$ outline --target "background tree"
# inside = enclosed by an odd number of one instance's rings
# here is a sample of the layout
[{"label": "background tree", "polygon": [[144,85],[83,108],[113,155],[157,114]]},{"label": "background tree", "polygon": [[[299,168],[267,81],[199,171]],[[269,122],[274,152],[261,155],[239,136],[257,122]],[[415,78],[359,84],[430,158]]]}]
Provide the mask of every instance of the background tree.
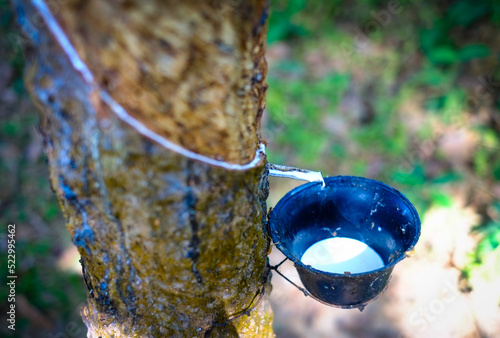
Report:
[{"label": "background tree", "polygon": [[30,41],[26,86],[41,112],[41,129],[50,165],[51,182],[67,220],[67,227],[80,253],[85,282],[88,290],[88,302],[82,312],[90,337],[125,336],[233,336],[240,335],[272,336],[270,307],[262,299],[269,286],[267,256],[269,241],[264,228],[268,187],[264,153],[259,134],[260,122],[264,104],[266,65],[264,57],[265,25],[267,14],[266,1],[85,1],[19,1],[14,1],[19,22]]}]

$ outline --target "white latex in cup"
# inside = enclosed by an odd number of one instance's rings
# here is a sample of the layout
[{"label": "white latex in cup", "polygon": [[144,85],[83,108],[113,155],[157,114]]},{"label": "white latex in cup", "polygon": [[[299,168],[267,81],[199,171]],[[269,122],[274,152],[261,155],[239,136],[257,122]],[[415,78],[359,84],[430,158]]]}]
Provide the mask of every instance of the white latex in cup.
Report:
[{"label": "white latex in cup", "polygon": [[306,250],[301,259],[302,263],[310,266],[315,269],[327,272],[344,274],[345,273],[362,273],[378,269],[384,267],[384,263],[379,254],[365,243],[351,238],[341,237],[333,237],[317,242],[312,245]]}]

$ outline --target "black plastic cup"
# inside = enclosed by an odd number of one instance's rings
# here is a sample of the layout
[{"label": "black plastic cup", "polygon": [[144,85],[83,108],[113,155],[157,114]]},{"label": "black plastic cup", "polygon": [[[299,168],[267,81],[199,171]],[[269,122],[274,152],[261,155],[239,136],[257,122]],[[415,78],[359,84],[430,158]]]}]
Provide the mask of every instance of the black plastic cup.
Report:
[{"label": "black plastic cup", "polygon": [[[344,308],[363,308],[367,302],[373,300],[385,290],[394,266],[411,253],[420,235],[420,220],[416,210],[406,197],[396,190],[383,183],[365,178],[348,176],[325,177],[325,188],[318,182],[307,183],[288,192],[271,211],[269,217],[269,230],[274,243],[283,254],[294,263],[303,284],[312,297],[325,304]],[[333,237],[345,237],[355,239],[365,243],[379,254],[385,264],[382,268],[362,273],[334,273],[317,270],[301,262],[301,257],[310,246],[319,241]]]}]

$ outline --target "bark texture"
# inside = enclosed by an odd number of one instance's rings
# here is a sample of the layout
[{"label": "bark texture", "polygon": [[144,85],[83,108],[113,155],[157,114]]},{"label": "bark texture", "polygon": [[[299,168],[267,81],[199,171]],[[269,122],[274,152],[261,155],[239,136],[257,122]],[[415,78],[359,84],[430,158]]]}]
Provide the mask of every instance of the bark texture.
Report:
[{"label": "bark texture", "polygon": [[[267,258],[269,240],[264,227],[268,189],[265,155],[259,153],[259,124],[264,105],[265,81],[264,39],[268,4],[264,1],[126,1],[70,0],[49,2],[17,0],[15,4],[20,24],[31,41],[26,78],[27,86],[41,113],[41,126],[51,170],[51,182],[67,220],[67,227],[79,251],[89,300],[81,313],[92,337],[271,336],[271,312],[263,294],[270,291]],[[206,158],[236,164],[255,163],[244,170],[232,170],[184,156],[144,136],[146,131]]]}]

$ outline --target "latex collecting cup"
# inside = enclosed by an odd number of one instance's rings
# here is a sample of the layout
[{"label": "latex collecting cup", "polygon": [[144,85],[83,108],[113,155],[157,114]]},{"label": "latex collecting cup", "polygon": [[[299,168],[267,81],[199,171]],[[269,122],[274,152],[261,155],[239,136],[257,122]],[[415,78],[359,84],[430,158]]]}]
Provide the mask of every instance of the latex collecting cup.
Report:
[{"label": "latex collecting cup", "polygon": [[[325,188],[318,182],[307,183],[288,192],[271,211],[269,217],[269,231],[274,243],[281,252],[294,263],[303,284],[312,297],[325,304],[346,308],[363,308],[366,303],[376,298],[386,288],[394,266],[411,253],[420,236],[421,223],[416,209],[405,196],[395,189],[381,182],[365,178],[348,176],[325,177]],[[363,245],[367,247],[361,257],[355,257],[352,264],[344,256],[353,256],[340,251],[343,246],[336,246],[337,252],[329,247],[318,258],[318,264],[313,264],[310,257],[302,261],[305,252],[314,245],[329,238],[346,239],[343,247],[352,250]],[[367,259],[375,259],[366,250],[370,250],[380,257],[380,265],[372,265],[376,269],[370,269]],[[322,270],[322,266],[328,266],[329,253],[332,267],[342,263],[342,271],[332,272]],[[357,263],[367,263],[370,270],[364,271],[354,263],[357,258]],[[355,242],[360,245],[350,245],[349,241]]]}]

